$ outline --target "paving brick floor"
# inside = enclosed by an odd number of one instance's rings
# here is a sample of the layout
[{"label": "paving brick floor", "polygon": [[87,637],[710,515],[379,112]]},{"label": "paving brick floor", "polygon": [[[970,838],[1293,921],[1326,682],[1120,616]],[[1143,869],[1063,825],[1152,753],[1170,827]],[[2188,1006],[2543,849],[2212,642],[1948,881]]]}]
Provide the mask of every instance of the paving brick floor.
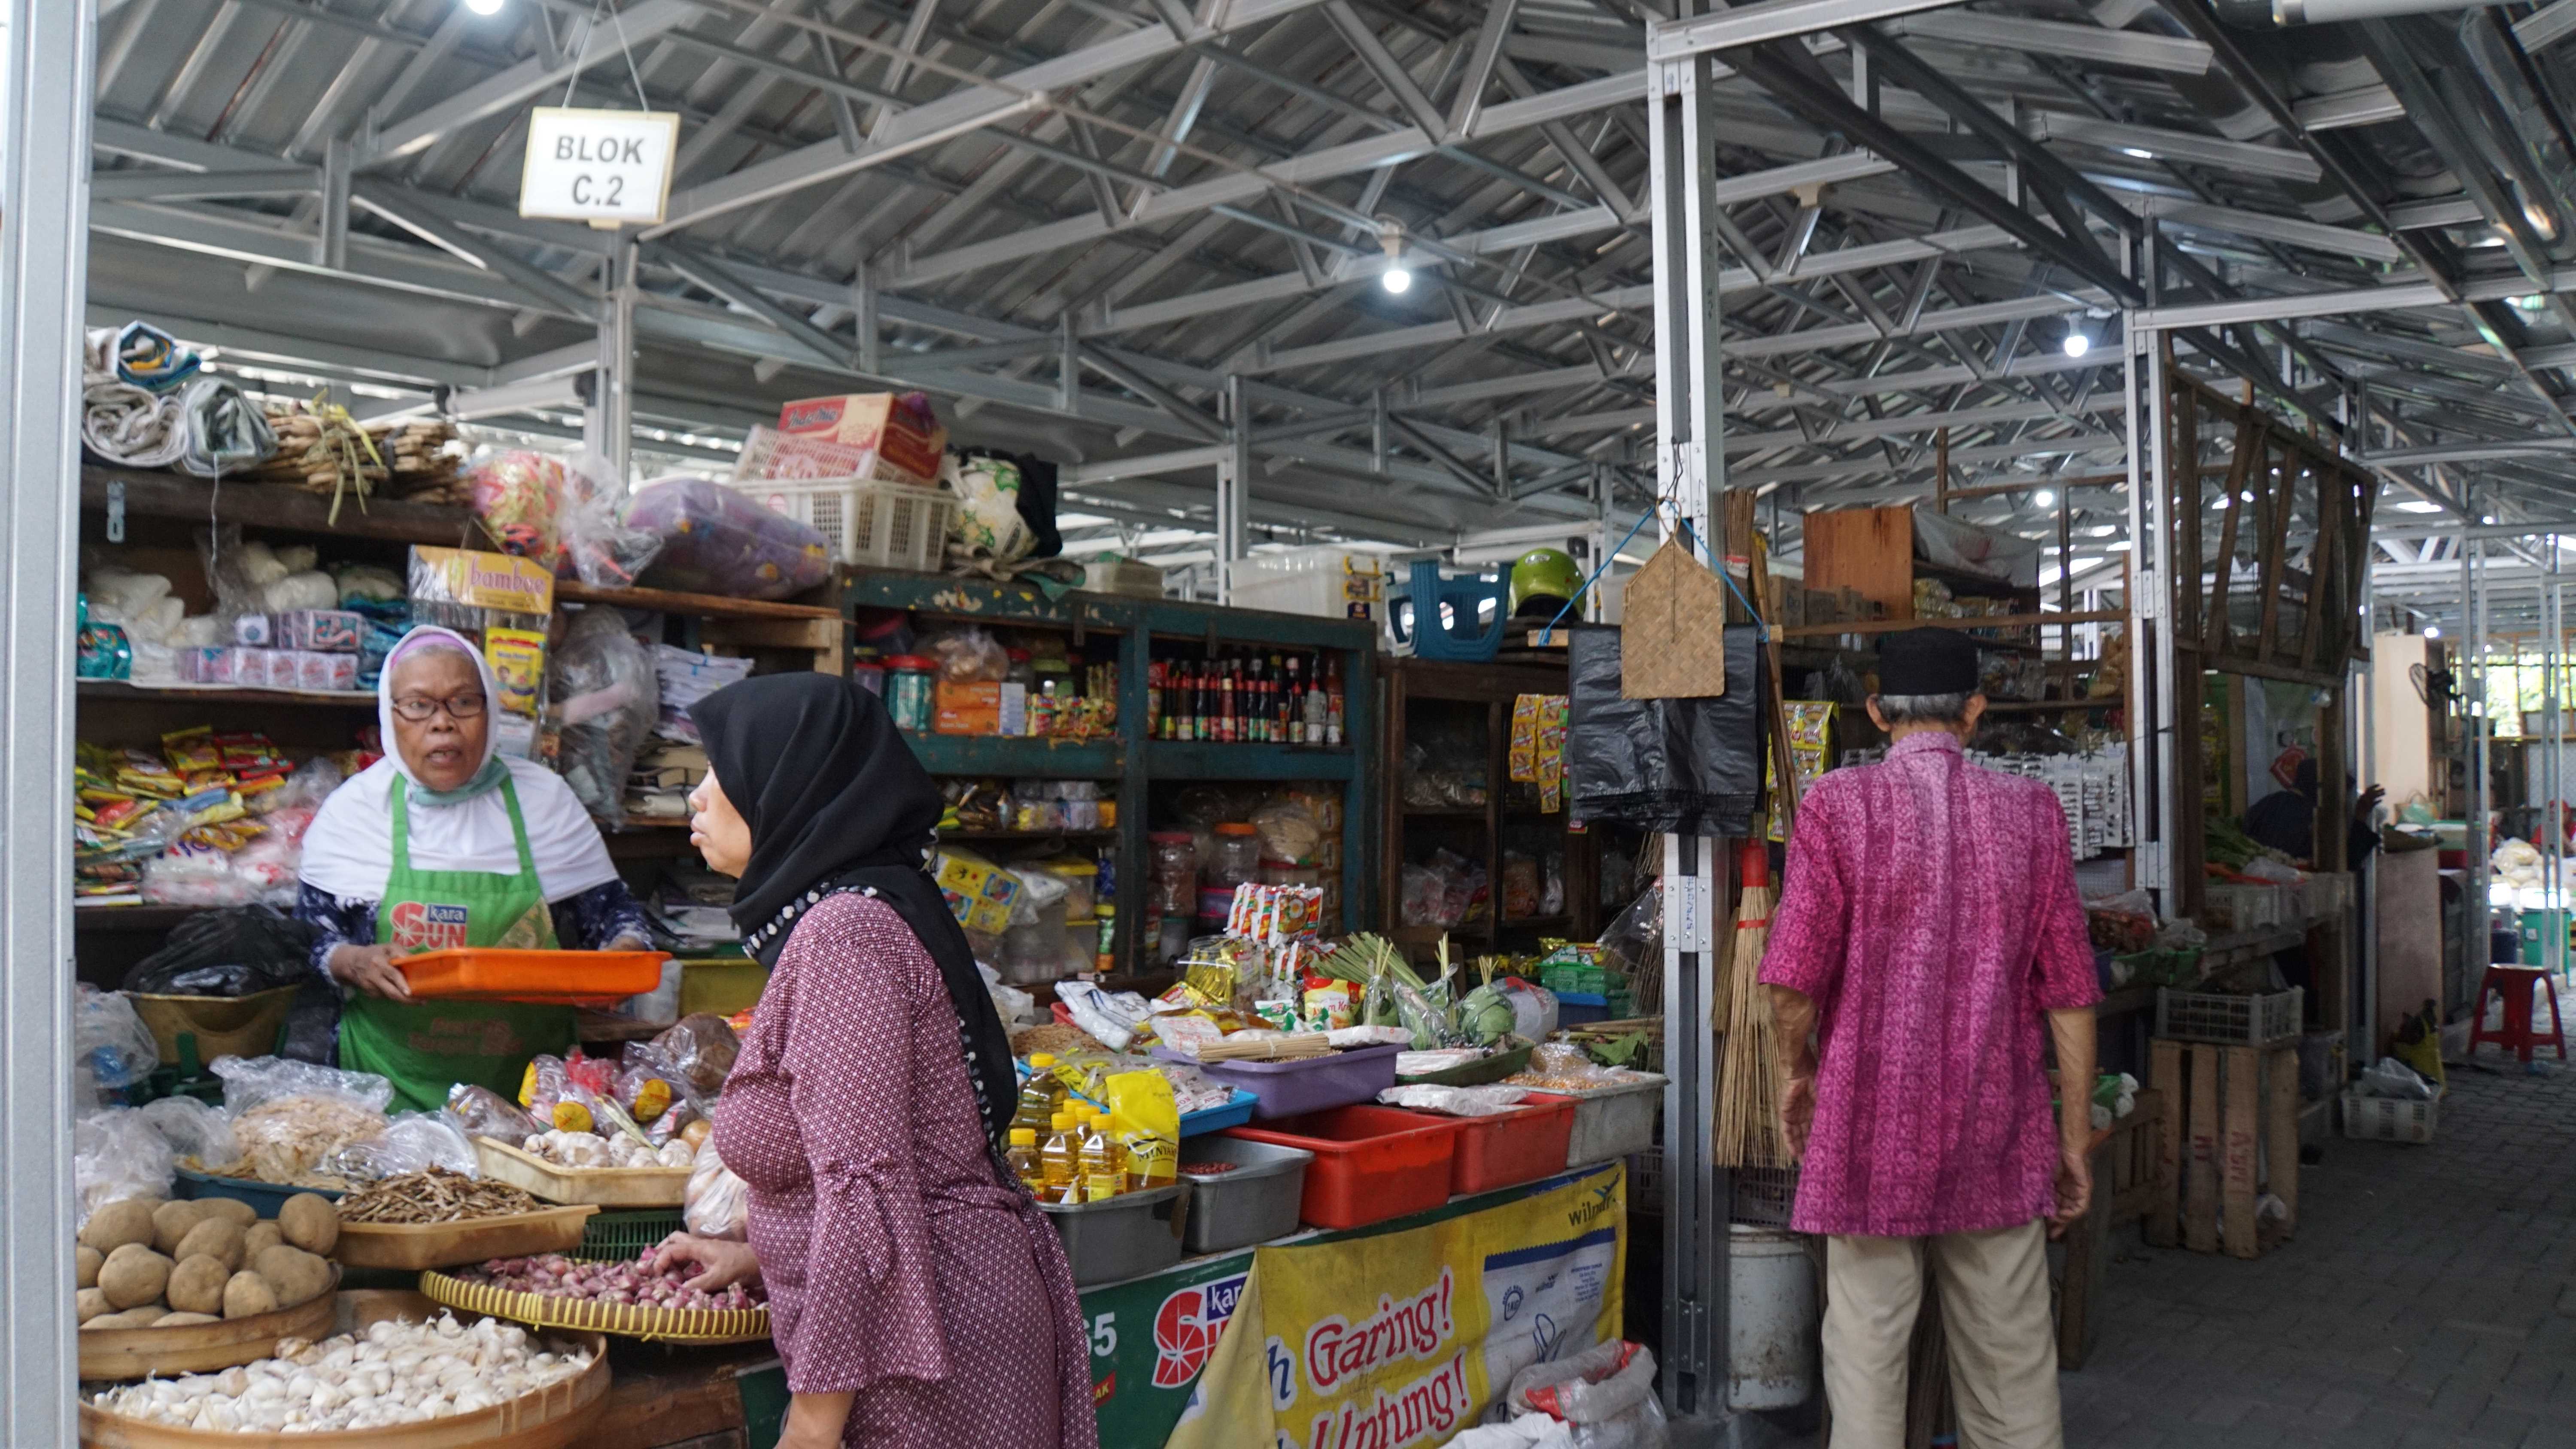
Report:
[{"label": "paving brick floor", "polygon": [[2272,1446],[2576,1449],[2576,1069],[2537,1077],[2454,1067],[2435,1143],[2418,1147],[2330,1140],[2323,1163],[2303,1169],[2298,1238],[2255,1262],[2140,1246],[2132,1229],[2116,1239],[2100,1343],[2085,1369],[2061,1377],[2069,1449],[2261,1449]]}]

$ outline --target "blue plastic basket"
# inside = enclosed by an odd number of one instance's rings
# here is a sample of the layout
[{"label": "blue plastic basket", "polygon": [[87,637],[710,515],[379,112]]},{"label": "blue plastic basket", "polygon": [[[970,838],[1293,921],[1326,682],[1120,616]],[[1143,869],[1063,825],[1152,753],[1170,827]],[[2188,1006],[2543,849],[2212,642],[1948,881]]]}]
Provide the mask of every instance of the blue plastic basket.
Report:
[{"label": "blue plastic basket", "polygon": [[1245,1124],[1251,1120],[1258,1099],[1253,1093],[1237,1087],[1227,1105],[1205,1108],[1180,1116],[1180,1133],[1183,1139]]},{"label": "blue plastic basket", "polygon": [[[1479,576],[1443,578],[1437,560],[1419,560],[1412,562],[1408,592],[1413,604],[1412,625],[1407,638],[1415,658],[1460,662],[1485,662],[1494,659],[1506,625],[1508,589],[1504,579]],[[1480,616],[1489,605],[1493,614],[1490,623],[1480,622]],[[1445,626],[1440,613],[1445,603],[1451,616]]]},{"label": "blue plastic basket", "polygon": [[173,1196],[184,1199],[230,1198],[250,1203],[262,1218],[274,1219],[286,1200],[299,1194],[312,1193],[334,1201],[344,1195],[341,1190],[273,1184],[251,1179],[228,1177],[182,1168],[176,1171]]}]

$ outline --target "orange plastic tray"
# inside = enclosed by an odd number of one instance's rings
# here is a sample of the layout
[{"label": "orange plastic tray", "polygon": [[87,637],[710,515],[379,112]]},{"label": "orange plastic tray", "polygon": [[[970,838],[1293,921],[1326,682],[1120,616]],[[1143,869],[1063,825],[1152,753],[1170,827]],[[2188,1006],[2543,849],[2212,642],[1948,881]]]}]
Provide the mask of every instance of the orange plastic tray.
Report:
[{"label": "orange plastic tray", "polygon": [[398,961],[414,997],[561,1004],[615,1001],[658,989],[667,954],[653,951],[601,952],[464,948],[421,953]]}]

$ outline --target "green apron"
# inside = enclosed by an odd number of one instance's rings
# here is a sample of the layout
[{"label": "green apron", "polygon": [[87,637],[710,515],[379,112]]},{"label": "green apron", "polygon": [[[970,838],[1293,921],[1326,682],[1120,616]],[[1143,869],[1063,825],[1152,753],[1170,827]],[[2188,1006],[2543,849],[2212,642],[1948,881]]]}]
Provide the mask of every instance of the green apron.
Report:
[{"label": "green apron", "polygon": [[[396,1109],[437,1111],[454,1083],[474,1083],[516,1100],[528,1060],[540,1052],[562,1052],[575,1041],[575,1016],[569,1007],[447,1000],[406,1005],[367,995],[352,995],[345,1004],[339,1036],[342,1067],[386,1076],[394,1086]],[[391,795],[392,867],[377,919],[377,939],[405,955],[452,948],[555,949],[558,945],[512,781],[499,786],[510,819],[520,867],[517,873],[413,870],[409,860],[406,782],[397,779]]]}]

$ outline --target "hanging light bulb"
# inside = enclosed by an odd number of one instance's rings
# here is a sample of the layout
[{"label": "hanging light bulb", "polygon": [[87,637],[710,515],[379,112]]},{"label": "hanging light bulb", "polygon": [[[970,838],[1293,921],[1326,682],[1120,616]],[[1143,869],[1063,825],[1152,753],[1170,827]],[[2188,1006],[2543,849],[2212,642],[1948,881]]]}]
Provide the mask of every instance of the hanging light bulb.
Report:
[{"label": "hanging light bulb", "polygon": [[490,16],[498,13],[503,7],[505,0],[463,0],[465,7],[472,13],[479,16]]},{"label": "hanging light bulb", "polygon": [[2430,639],[2437,639],[2441,637],[2441,631],[2438,625],[2426,624],[2423,637]]},{"label": "hanging light bulb", "polygon": [[2040,489],[2033,494],[2032,501],[2035,507],[2042,510],[2053,508],[2056,504],[2056,495],[2052,490]]},{"label": "hanging light bulb", "polygon": [[1409,290],[1413,280],[1411,272],[1404,264],[1402,226],[1390,219],[1382,219],[1380,223],[1379,240],[1386,257],[1386,265],[1381,274],[1381,284],[1390,294],[1401,294]]},{"label": "hanging light bulb", "polygon": [[2070,327],[2062,343],[2063,353],[2070,358],[2080,358],[2087,354],[2092,344],[2090,337],[2079,327]]}]

